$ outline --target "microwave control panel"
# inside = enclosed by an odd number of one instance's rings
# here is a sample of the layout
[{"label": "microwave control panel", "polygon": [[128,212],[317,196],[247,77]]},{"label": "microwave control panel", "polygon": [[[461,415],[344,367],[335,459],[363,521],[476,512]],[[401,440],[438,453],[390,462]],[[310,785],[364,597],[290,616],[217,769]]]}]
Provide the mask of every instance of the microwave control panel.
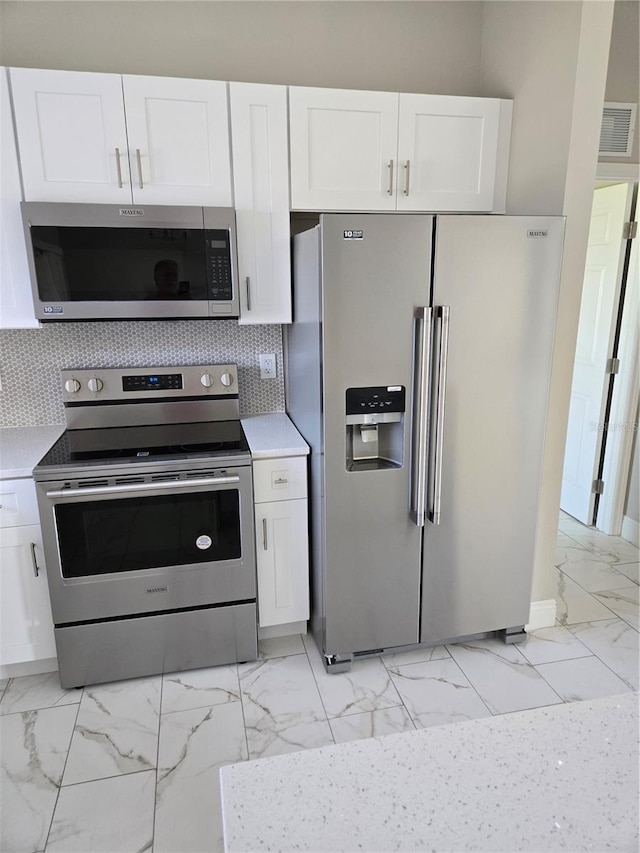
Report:
[{"label": "microwave control panel", "polygon": [[206,234],[207,254],[208,278],[210,290],[210,298],[214,301],[230,301],[233,297],[231,259],[229,232],[222,230],[208,230]]}]

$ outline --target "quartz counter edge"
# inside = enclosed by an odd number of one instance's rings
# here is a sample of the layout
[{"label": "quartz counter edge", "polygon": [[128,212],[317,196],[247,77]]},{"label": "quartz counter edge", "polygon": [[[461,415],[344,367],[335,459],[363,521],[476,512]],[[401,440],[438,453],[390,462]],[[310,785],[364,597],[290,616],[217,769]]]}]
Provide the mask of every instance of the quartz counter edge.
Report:
[{"label": "quartz counter edge", "polygon": [[265,414],[252,415],[241,418],[241,423],[247,439],[253,460],[309,455],[309,447],[285,412]]},{"label": "quartz counter edge", "polygon": [[32,476],[32,470],[63,432],[65,428],[65,424],[0,428],[0,480],[28,478]]}]

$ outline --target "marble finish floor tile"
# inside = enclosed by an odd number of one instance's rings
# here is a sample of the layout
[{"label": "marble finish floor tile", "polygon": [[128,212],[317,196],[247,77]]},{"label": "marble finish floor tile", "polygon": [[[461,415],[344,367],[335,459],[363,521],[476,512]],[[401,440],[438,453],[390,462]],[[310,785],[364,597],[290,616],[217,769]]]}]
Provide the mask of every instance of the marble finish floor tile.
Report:
[{"label": "marble finish floor tile", "polygon": [[240,701],[240,692],[237,668],[236,664],[192,670],[185,672],[166,674],[162,676],[162,692],[161,713],[168,713],[202,707],[206,707]]},{"label": "marble finish floor tile", "polygon": [[222,822],[220,806],[219,769],[222,765],[242,761],[248,758],[242,709],[239,701],[209,708],[201,708],[163,715],[161,720],[158,762],[158,776],[155,817],[154,853],[213,851],[223,851]]},{"label": "marble finish floor tile", "polygon": [[414,663],[425,662],[449,658],[450,656],[447,650],[444,646],[432,646],[404,652],[385,654],[381,659],[387,669],[391,671],[398,667]]},{"label": "marble finish floor tile", "polygon": [[629,563],[620,563],[616,564],[616,567],[619,572],[623,574],[633,582],[640,585],[640,563],[636,562]]},{"label": "marble finish floor tile", "polygon": [[85,688],[64,774],[63,784],[68,785],[123,774],[128,774],[155,768],[157,753],[161,676],[117,682]]},{"label": "marble finish floor tile", "polygon": [[150,853],[153,845],[153,815],[154,809],[155,771],[145,771],[61,788],[46,849],[48,853],[123,853]]},{"label": "marble finish floor tile", "polygon": [[350,741],[382,736],[406,731],[415,730],[415,726],[409,714],[405,708],[400,706],[366,713],[356,714],[331,719],[329,723],[336,743],[344,743]]},{"label": "marble finish floor tile", "polygon": [[593,529],[586,526],[571,516],[566,514],[560,517],[558,525],[559,532],[565,533],[573,538],[576,535],[583,534]]},{"label": "marble finish floor tile", "polygon": [[585,547],[583,546],[579,546],[576,540],[571,538],[568,534],[563,532],[559,529],[557,539],[557,544],[558,548],[567,547]]},{"label": "marble finish floor tile", "polygon": [[32,853],[44,850],[56,802],[78,709],[76,705],[66,705],[58,707],[7,715],[0,719],[0,850],[16,853]]},{"label": "marble finish floor tile", "polygon": [[635,690],[640,689],[640,645],[638,633],[623,620],[617,618],[610,621],[601,621],[572,625],[569,629],[582,643],[617,675]]},{"label": "marble finish floor tile", "polygon": [[556,618],[560,625],[566,625],[612,618],[613,613],[602,603],[595,598],[593,594],[587,592],[574,581],[561,571],[556,568],[556,593],[555,597],[557,606]]},{"label": "marble finish floor tile", "polygon": [[250,759],[331,744],[333,740],[316,682],[306,655],[294,655],[288,657],[271,659],[239,665],[240,685]]},{"label": "marble finish floor tile", "polygon": [[10,679],[6,678],[7,679],[0,679],[0,702]]},{"label": "marble finish floor tile", "polygon": [[637,631],[640,629],[639,610],[639,589],[636,585],[631,587],[621,588],[613,590],[594,593],[594,597],[630,625]]},{"label": "marble finish floor tile", "polygon": [[0,702],[0,715],[71,704],[79,704],[83,691],[79,689],[61,689],[58,672],[53,672],[10,679]]},{"label": "marble finish floor tile", "polygon": [[275,657],[281,657],[296,654],[305,654],[305,647],[301,635],[293,635],[284,637],[260,639],[258,643],[258,653],[259,659],[267,659]]},{"label": "marble finish floor tile", "polygon": [[395,685],[403,700],[404,704],[417,728],[425,728],[455,722],[490,716],[490,712],[457,664],[450,658],[407,665],[393,670],[391,674]]},{"label": "marble finish floor tile", "polygon": [[556,626],[539,629],[528,633],[526,641],[518,644],[518,649],[530,663],[534,665],[589,656],[591,652],[566,628],[562,626]]},{"label": "marble finish floor tile", "polygon": [[609,563],[597,558],[593,552],[577,547],[557,548],[557,561],[556,566],[566,575],[576,582],[585,590],[589,592],[619,588],[628,586],[628,578]]},{"label": "marble finish floor tile", "polygon": [[449,651],[491,712],[498,714],[556,704],[562,701],[559,697],[520,652],[516,645],[508,645],[497,639],[489,639],[447,646]]},{"label": "marble finish floor tile", "polygon": [[573,535],[577,543],[584,546],[590,550],[600,559],[613,564],[638,561],[639,557],[639,548],[619,537],[610,536],[599,531],[588,528]]},{"label": "marble finish floor tile", "polygon": [[536,669],[565,702],[569,702],[596,698],[629,692],[631,688],[617,676],[604,664],[594,656],[578,659],[538,665]]},{"label": "marble finish floor tile", "polygon": [[312,637],[305,637],[305,644],[315,679],[328,717],[330,718],[400,706],[402,702],[394,686],[388,671],[382,661],[378,658],[365,659],[354,662],[349,672],[330,674],[326,672],[319,652]]}]

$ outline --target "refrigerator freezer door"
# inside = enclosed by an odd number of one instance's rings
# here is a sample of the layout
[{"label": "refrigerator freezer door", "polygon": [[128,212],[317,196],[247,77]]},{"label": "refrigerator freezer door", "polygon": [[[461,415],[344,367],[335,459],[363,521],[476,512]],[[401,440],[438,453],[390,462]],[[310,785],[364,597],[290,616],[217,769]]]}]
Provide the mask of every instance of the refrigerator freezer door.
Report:
[{"label": "refrigerator freezer door", "polygon": [[446,399],[442,429],[442,468],[439,525],[427,523],[424,531],[422,602],[420,641],[428,643],[525,624],[528,620],[537,515],[564,228],[563,217],[524,217],[442,216],[437,218],[434,278],[434,314],[440,305],[450,306]]},{"label": "refrigerator freezer door", "polygon": [[[321,217],[321,252],[323,293],[324,505],[324,652],[339,655],[418,642],[419,627],[421,530],[411,518],[411,478],[415,309],[428,303],[430,276],[432,217],[422,215],[331,214]],[[345,398],[347,388],[374,388],[382,386],[405,387],[406,407],[399,432],[402,438],[401,466],[347,466],[348,455]],[[379,447],[383,447],[383,425],[398,430],[399,424],[380,424]]]}]

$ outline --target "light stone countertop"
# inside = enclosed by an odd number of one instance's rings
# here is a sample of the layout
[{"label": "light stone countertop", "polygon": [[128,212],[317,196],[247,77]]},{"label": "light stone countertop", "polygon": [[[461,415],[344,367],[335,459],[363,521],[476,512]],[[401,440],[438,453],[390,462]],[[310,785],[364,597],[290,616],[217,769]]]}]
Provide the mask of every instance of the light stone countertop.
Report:
[{"label": "light stone countertop", "polygon": [[0,479],[15,479],[31,477],[33,468],[62,433],[65,428],[64,424],[53,425],[0,428]]},{"label": "light stone countertop", "polygon": [[309,451],[309,447],[289,418],[285,413],[262,414],[242,417],[241,421],[251,452],[253,459],[263,459],[307,455]]},{"label": "light stone countertop", "polygon": [[630,694],[554,706],[342,744],[226,766],[220,770],[226,853],[242,851],[435,851],[539,851],[638,851],[638,694]]}]

